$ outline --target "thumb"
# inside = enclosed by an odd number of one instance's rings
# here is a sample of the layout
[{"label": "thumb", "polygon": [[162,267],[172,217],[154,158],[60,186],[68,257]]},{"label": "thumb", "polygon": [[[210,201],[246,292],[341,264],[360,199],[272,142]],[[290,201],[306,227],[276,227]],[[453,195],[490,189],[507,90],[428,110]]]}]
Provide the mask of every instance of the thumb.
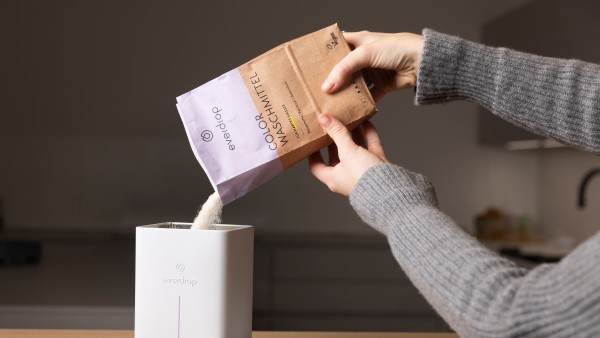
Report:
[{"label": "thumb", "polygon": [[325,93],[332,93],[346,86],[352,79],[354,73],[362,69],[370,66],[370,58],[368,49],[363,47],[359,47],[353,50],[334,66],[327,78],[322,85],[321,88]]},{"label": "thumb", "polygon": [[348,129],[340,121],[333,117],[327,114],[323,113],[319,115],[318,120],[320,124],[324,130],[333,140],[337,146],[339,151],[341,152],[351,147],[356,146]]}]

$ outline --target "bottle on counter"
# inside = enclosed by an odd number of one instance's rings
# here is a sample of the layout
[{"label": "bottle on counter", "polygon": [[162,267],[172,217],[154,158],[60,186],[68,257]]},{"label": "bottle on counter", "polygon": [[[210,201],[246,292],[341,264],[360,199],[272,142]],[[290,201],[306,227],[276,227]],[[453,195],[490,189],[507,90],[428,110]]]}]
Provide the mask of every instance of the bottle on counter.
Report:
[{"label": "bottle on counter", "polygon": [[496,208],[488,208],[484,213],[477,215],[475,221],[477,234],[477,238],[485,240],[501,240],[505,238],[509,232],[510,226],[508,218],[502,211]]},{"label": "bottle on counter", "polygon": [[516,236],[518,240],[523,241],[528,241],[532,240],[532,219],[529,215],[525,214],[518,218]]}]

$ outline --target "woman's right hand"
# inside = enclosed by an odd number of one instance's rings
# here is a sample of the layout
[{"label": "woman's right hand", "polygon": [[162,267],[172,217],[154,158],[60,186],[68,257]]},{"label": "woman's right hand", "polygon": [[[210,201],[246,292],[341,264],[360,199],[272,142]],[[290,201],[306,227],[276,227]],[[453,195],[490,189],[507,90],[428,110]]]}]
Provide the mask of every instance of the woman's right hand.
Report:
[{"label": "woman's right hand", "polygon": [[372,85],[371,93],[376,101],[390,92],[405,88],[414,87],[417,82],[417,77],[423,49],[423,37],[417,34],[407,33],[378,33],[363,31],[361,32],[343,32],[345,39],[354,49],[334,67],[322,86],[322,90],[327,93],[333,93],[346,87],[352,79],[354,73],[362,69],[367,84]]}]

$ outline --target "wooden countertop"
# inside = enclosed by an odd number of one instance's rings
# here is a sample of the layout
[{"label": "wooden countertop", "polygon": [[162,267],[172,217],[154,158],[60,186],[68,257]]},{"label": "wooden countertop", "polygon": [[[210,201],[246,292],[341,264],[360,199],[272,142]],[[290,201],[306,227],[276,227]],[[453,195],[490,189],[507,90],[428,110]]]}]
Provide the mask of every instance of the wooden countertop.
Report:
[{"label": "wooden countertop", "polygon": [[[253,332],[252,338],[427,338],[431,337],[438,338],[457,338],[458,335],[451,333],[380,333],[358,332],[276,332]],[[134,338],[134,332],[129,330],[28,330],[0,329],[0,338]]]}]

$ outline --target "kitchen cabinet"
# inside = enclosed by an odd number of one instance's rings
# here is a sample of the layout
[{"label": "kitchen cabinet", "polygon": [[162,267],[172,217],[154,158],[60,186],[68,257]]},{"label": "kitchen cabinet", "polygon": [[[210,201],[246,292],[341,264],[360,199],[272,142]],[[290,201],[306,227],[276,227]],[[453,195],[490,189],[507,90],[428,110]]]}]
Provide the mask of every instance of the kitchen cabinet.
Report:
[{"label": "kitchen cabinet", "polygon": [[[600,22],[597,17],[600,12],[600,1],[580,0],[567,1],[561,0],[538,0],[515,10],[484,25],[482,35],[482,42],[487,45],[504,47],[545,56],[564,58],[575,58],[590,62],[600,63],[600,45],[595,42],[595,38],[600,28]],[[527,148],[544,148],[558,146],[558,143],[542,140],[539,136],[507,123],[486,110],[482,109],[479,118],[479,140],[482,144],[507,146]]]},{"label": "kitchen cabinet", "polygon": [[380,236],[322,235],[276,235],[272,236],[257,236],[255,244],[254,307],[253,321],[255,330],[305,330],[310,331],[329,330],[354,331],[450,331],[449,327],[415,288],[394,259],[386,239]]}]

